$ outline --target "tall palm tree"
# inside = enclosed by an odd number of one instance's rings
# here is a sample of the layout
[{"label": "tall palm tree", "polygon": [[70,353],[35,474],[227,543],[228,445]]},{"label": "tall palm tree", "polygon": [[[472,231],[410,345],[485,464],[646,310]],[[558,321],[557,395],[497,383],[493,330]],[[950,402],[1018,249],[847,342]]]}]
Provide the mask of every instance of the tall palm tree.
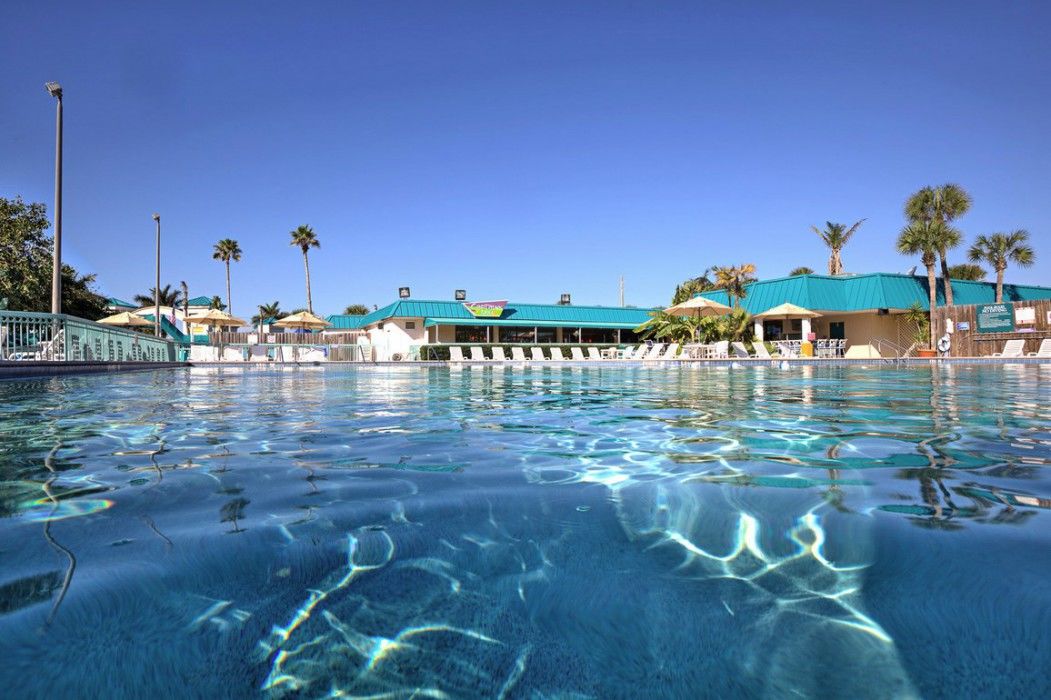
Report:
[{"label": "tall palm tree", "polygon": [[831,251],[828,263],[828,270],[830,275],[843,275],[843,267],[841,252],[850,239],[866,219],[861,219],[848,228],[843,224],[826,221],[826,227],[823,231],[815,226],[811,226],[811,230],[818,235]]},{"label": "tall palm tree", "polygon": [[304,260],[307,300],[307,309],[312,315],[313,311],[312,306],[310,274],[308,256],[308,252],[310,248],[320,248],[320,243],[315,233],[310,226],[305,225],[301,225],[291,232],[291,241],[290,245],[299,247],[302,252]]},{"label": "tall palm tree", "polygon": [[227,311],[232,314],[231,283],[230,265],[231,261],[240,262],[243,251],[236,240],[227,238],[220,240],[214,245],[213,252],[213,259],[225,262],[226,270],[227,304]]},{"label": "tall palm tree", "polygon": [[1035,254],[1033,248],[1027,244],[1029,235],[1026,230],[1017,230],[1009,234],[1001,233],[994,233],[989,236],[979,235],[970,249],[968,255],[969,259],[975,263],[983,261],[988,263],[994,268],[997,277],[996,286],[996,303],[1002,302],[1004,273],[1010,261],[1022,267],[1029,267],[1035,262]]},{"label": "tall palm tree", "polygon": [[699,293],[711,290],[715,288],[715,284],[710,277],[713,268],[706,268],[700,276],[686,280],[682,284],[677,285],[671,301],[672,305],[683,302],[695,296]]},{"label": "tall palm tree", "polygon": [[227,308],[225,304],[224,305],[220,296],[214,296],[210,299],[209,306],[210,309],[216,309],[221,311]]},{"label": "tall palm tree", "polygon": [[189,316],[189,297],[188,286],[185,281],[181,281],[180,284],[182,295],[182,302],[183,306],[184,316]]},{"label": "tall palm tree", "polygon": [[[173,290],[171,284],[167,284],[160,288],[159,301],[161,306],[169,306],[173,308],[177,307],[182,299],[182,296],[179,290]],[[156,288],[150,288],[148,295],[138,294],[134,296],[134,301],[141,306],[153,306],[155,302],[154,292]]]},{"label": "tall palm tree", "polygon": [[910,222],[901,232],[896,243],[897,250],[904,255],[921,255],[922,263],[927,267],[927,273],[929,297],[929,317],[933,329],[933,315],[936,308],[936,273],[935,268],[937,263],[940,240],[944,234],[942,230],[946,225],[928,220]]},{"label": "tall palm tree", "polygon": [[950,225],[953,221],[962,216],[970,209],[973,200],[970,196],[960,185],[950,183],[937,187],[925,186],[907,199],[905,206],[905,214],[909,221],[930,221],[944,225],[942,232],[945,237],[938,245],[941,271],[945,287],[946,305],[953,306],[953,297],[947,260],[947,251],[960,245],[962,238],[957,230]]},{"label": "tall palm tree", "polygon": [[734,308],[738,308],[740,300],[745,298],[746,294],[745,286],[756,280],[755,273],[756,268],[754,264],[747,263],[737,266],[714,267],[712,271],[715,277],[715,286],[726,290],[729,297],[732,301]]}]

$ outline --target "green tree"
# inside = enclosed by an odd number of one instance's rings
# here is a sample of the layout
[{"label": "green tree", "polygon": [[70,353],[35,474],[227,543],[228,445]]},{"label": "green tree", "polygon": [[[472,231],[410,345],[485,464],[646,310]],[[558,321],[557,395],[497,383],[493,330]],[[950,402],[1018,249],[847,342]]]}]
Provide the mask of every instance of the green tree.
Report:
[{"label": "green tree", "polygon": [[987,274],[986,270],[979,265],[967,263],[960,264],[949,266],[949,278],[955,280],[978,281],[984,280]]},{"label": "green tree", "polygon": [[267,304],[262,304],[258,306],[258,313],[252,317],[251,322],[254,325],[262,325],[268,319],[282,317],[282,313],[279,301],[275,301]]},{"label": "green tree", "polygon": [[226,271],[227,302],[226,305],[228,310],[232,315],[231,282],[231,271],[230,266],[231,262],[240,262],[243,252],[236,240],[227,238],[219,241],[213,246],[213,259],[222,261],[225,265]]},{"label": "green tree", "polygon": [[224,311],[227,307],[222,301],[221,297],[217,296],[213,296],[210,300],[209,304],[209,308]]},{"label": "green tree", "polygon": [[828,271],[830,275],[843,275],[843,266],[841,254],[842,250],[866,219],[861,219],[848,228],[845,224],[826,221],[826,227],[823,231],[815,226],[811,226],[811,230],[818,235],[830,250],[830,255],[828,263]]},{"label": "green tree", "polygon": [[320,248],[320,243],[315,233],[310,226],[305,225],[301,225],[294,230],[290,232],[291,237],[291,241],[290,245],[298,247],[302,250],[304,263],[307,299],[307,309],[311,314],[313,313],[312,304],[310,274],[308,252],[310,248]]},{"label": "green tree", "polygon": [[803,275],[814,274],[815,271],[811,268],[805,266],[801,266],[793,269],[789,272],[789,276],[794,276]]},{"label": "green tree", "polygon": [[682,343],[690,342],[697,330],[700,319],[672,315],[662,311],[656,311],[651,314],[651,318],[636,328],[635,332],[643,339],[651,338]]},{"label": "green tree", "polygon": [[744,299],[746,295],[746,285],[756,280],[755,274],[756,268],[754,264],[746,263],[738,266],[731,266],[715,267],[712,271],[715,277],[715,288],[725,289],[735,309],[739,307],[740,300]]},{"label": "green tree", "polygon": [[711,268],[706,268],[700,276],[689,279],[678,285],[677,285],[671,301],[672,305],[684,302],[700,293],[711,290],[715,288],[715,284],[710,277]]},{"label": "green tree", "polygon": [[369,310],[367,306],[363,304],[351,304],[346,307],[343,312],[346,315],[365,315],[369,313]]},{"label": "green tree", "polygon": [[[182,293],[178,290],[173,290],[171,284],[166,284],[160,289],[159,302],[161,306],[169,306],[176,309],[183,300]],[[151,287],[148,294],[138,294],[134,296],[133,301],[143,307],[155,305],[155,288]]]},{"label": "green tree", "polygon": [[995,233],[988,236],[979,235],[967,254],[972,262],[986,262],[993,267],[996,273],[996,303],[1002,302],[1004,273],[1010,261],[1021,267],[1029,267],[1035,262],[1035,254],[1033,248],[1028,245],[1029,233],[1024,230],[1017,230],[1009,234],[1001,233]]},{"label": "green tree", "polygon": [[952,222],[967,213],[973,203],[970,195],[959,185],[950,183],[937,187],[925,186],[907,199],[905,206],[905,214],[910,222],[927,221],[943,225],[940,230],[943,237],[938,243],[938,250],[947,306],[953,306],[953,296],[947,259],[947,252],[962,243],[962,237],[957,229],[951,226]]},{"label": "green tree", "polygon": [[[26,203],[20,196],[10,200],[0,196],[0,302],[6,300],[8,309],[47,312],[51,310],[51,283],[53,240],[47,233],[49,226],[45,205],[40,203]],[[62,283],[62,309],[64,313],[88,319],[97,319],[105,314],[105,299],[94,291],[95,276],[91,274],[80,275],[71,265],[63,264],[61,273]]]},{"label": "green tree", "polygon": [[897,250],[904,255],[920,255],[921,259],[927,270],[929,298],[929,312],[931,316],[933,327],[933,313],[936,306],[936,274],[935,269],[938,259],[939,245],[944,236],[944,229],[946,225],[930,220],[919,220],[908,224],[901,232],[897,240]]}]

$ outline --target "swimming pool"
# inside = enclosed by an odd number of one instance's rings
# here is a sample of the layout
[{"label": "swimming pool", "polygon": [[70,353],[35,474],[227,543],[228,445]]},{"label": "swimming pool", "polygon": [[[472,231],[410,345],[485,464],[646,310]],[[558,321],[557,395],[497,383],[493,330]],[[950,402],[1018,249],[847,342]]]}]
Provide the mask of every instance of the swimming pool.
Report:
[{"label": "swimming pool", "polygon": [[328,696],[552,698],[844,695],[863,697],[1047,697],[1051,687],[1051,365],[926,368],[822,367],[769,368],[501,367],[200,368],[0,382],[0,688],[19,697]]}]

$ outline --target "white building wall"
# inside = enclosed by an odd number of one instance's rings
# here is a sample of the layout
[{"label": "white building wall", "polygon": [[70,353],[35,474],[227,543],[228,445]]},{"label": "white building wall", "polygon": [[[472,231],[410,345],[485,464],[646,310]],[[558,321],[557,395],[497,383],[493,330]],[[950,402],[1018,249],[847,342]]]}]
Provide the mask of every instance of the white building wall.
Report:
[{"label": "white building wall", "polygon": [[410,350],[411,346],[424,344],[426,336],[422,318],[396,318],[384,320],[368,330],[369,339],[374,349],[374,356],[377,361],[390,361],[395,353],[405,358]]}]

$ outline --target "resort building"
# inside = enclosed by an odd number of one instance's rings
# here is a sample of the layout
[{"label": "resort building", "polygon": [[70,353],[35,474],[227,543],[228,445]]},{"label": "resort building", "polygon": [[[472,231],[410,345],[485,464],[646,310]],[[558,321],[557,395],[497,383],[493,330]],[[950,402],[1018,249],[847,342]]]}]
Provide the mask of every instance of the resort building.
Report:
[{"label": "resort building", "polygon": [[448,343],[497,343],[518,344],[587,343],[615,344],[633,342],[637,339],[633,330],[649,319],[654,309],[625,307],[581,306],[566,304],[536,304],[509,302],[467,302],[402,299],[363,316],[331,315],[327,319],[332,325],[324,334],[360,333],[363,341],[375,348],[375,360],[387,360],[397,355],[404,357],[415,347],[427,344]]},{"label": "resort building", "polygon": [[[755,332],[758,338],[767,340],[800,339],[812,334],[819,338],[846,339],[848,346],[870,344],[881,338],[907,346],[911,343],[912,330],[901,316],[916,303],[924,310],[930,309],[927,276],[883,273],[864,274],[835,276],[812,274],[758,281],[745,285],[746,295],[739,304],[752,315],[757,314],[787,302],[822,314],[814,319],[768,319],[755,321]],[[995,284],[990,282],[951,280],[955,306],[995,303]],[[1051,287],[1004,284],[1002,299],[1006,302],[1051,299]],[[699,295],[726,304],[732,304],[725,290],[713,290]],[[944,282],[939,278],[936,290],[937,306],[945,306]],[[945,329],[934,329],[937,338]]]}]

